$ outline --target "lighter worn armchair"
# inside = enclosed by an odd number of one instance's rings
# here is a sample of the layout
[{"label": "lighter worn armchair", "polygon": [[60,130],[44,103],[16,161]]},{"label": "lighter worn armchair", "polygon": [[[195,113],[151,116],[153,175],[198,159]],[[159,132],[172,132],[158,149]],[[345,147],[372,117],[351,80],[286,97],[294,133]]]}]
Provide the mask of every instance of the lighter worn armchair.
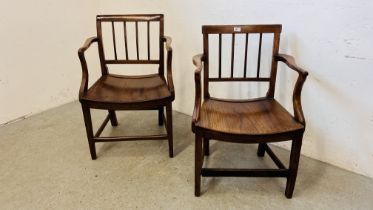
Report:
[{"label": "lighter worn armchair", "polygon": [[[79,50],[78,53],[82,68],[82,79],[79,94],[79,99],[81,103],[91,156],[92,159],[96,159],[96,154],[95,143],[99,142],[122,141],[145,140],[159,140],[164,139],[168,140],[169,150],[169,156],[173,157],[172,105],[175,96],[172,75],[172,57],[171,38],[164,36],[164,16],[161,14],[150,14],[144,15],[99,15],[96,20],[97,26],[97,37],[89,38]],[[158,110],[158,122],[161,126],[165,120],[166,126],[167,134],[128,136],[107,137],[100,136],[109,120],[111,121],[112,126],[118,126],[115,110]],[[101,70],[102,76],[88,89],[88,70],[86,60],[84,54],[92,43],[97,43],[101,66]],[[149,69],[149,66],[156,65],[158,70],[157,74],[152,74],[137,76],[127,76],[114,74],[110,73],[110,65],[118,65],[120,64],[131,64],[142,65],[143,68]],[[90,109],[99,109],[108,110],[108,115],[95,134],[93,133]],[[111,45],[111,56],[104,55],[109,54],[109,50],[104,47],[103,30],[103,24],[109,25],[111,42],[106,42],[106,46]],[[147,38],[145,44],[139,46],[139,30],[140,24],[146,28],[146,33],[143,37]],[[160,43],[151,43],[151,28],[155,26],[159,29],[155,40]],[[167,52],[167,77],[164,76],[164,47]],[[135,30],[132,34],[135,40],[128,40],[129,28],[130,23]],[[152,54],[151,46],[155,47],[156,53]],[[166,113],[167,117],[164,117],[164,107],[166,107]],[[119,34],[118,30],[123,30],[123,33]],[[134,43],[135,47],[131,47],[130,43]],[[118,44],[120,40],[123,44]],[[140,47],[144,47],[142,51]],[[125,50],[120,51],[120,48]]]},{"label": "lighter worn armchair", "polygon": [[[288,199],[292,197],[296,179],[303,135],[305,128],[305,121],[301,104],[301,95],[302,87],[307,77],[308,73],[295,64],[293,57],[278,53],[279,49],[280,36],[282,25],[225,25],[227,26],[202,26],[203,40],[203,54],[193,57],[193,63],[197,68],[195,72],[195,105],[192,120],[192,129],[196,136],[195,149],[195,195],[200,197],[201,176],[228,177],[234,176],[239,177],[283,177],[287,179],[285,194]],[[238,143],[259,143],[257,155],[263,157],[266,151],[279,169],[243,169],[203,168],[204,155],[209,156],[209,139]],[[265,97],[246,100],[229,100],[210,97],[209,82],[239,82],[264,82],[269,83],[268,91]],[[293,101],[294,115],[292,115],[274,99],[277,66],[278,62],[283,62],[291,69],[298,73],[298,78],[293,91]],[[261,75],[260,71],[262,40],[264,34],[273,34],[273,43],[270,75],[266,77]],[[259,38],[258,58],[256,72],[256,77],[249,77],[247,73],[248,42],[249,34],[256,34]],[[289,168],[285,166],[272,151],[267,143],[292,140]],[[240,59],[244,60],[244,74],[239,77],[234,77],[234,62],[239,55],[235,57],[236,44],[234,37],[238,34],[245,36],[244,56]],[[209,39],[210,35],[218,36],[219,47],[218,72],[217,77],[210,77],[209,70],[211,55],[209,55]],[[222,35],[231,36],[231,58],[224,59],[231,62],[230,77],[222,77]],[[203,98],[201,90],[201,74],[203,70]]]}]

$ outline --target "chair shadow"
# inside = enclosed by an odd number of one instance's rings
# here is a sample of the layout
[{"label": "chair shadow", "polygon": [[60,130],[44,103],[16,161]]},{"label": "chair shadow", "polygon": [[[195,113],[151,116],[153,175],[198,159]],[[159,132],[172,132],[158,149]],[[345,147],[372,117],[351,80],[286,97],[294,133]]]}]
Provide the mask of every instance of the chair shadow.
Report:
[{"label": "chair shadow", "polygon": [[[276,165],[275,165],[267,154],[263,157],[257,157],[257,144],[244,144],[246,145],[216,141],[212,140],[210,143],[210,156],[205,156],[203,167],[212,168],[210,167],[223,168],[258,168],[263,169],[270,168],[277,169]],[[227,187],[247,193],[255,193],[262,190],[263,188],[276,187],[276,189],[270,190],[268,191],[276,193],[285,191],[285,183],[286,179],[282,178],[276,178],[248,177],[233,178],[231,177],[202,177],[202,193],[205,193],[209,191],[214,191],[214,193],[220,193],[217,188],[223,187]],[[278,156],[280,158],[281,152]]]},{"label": "chair shadow", "polygon": [[[317,125],[313,124],[311,120],[307,120],[307,101],[312,99],[305,98],[306,94],[307,96],[309,82],[310,83],[318,85],[327,92],[333,92],[332,96],[341,95],[338,91],[328,83],[320,81],[321,76],[318,76],[316,72],[309,69],[306,67],[304,68],[310,72],[309,76],[304,86],[302,101],[303,103],[303,107],[307,123],[306,131],[303,138],[303,142],[302,151],[307,144],[307,139],[310,138],[309,134],[312,134],[312,139],[318,139],[318,142],[327,142],[325,138],[318,134],[318,130]],[[307,187],[308,188],[318,183],[322,177],[322,174],[325,173],[325,166],[321,164],[307,164],[307,169],[302,166],[306,165],[304,160],[303,162],[301,156],[298,172],[298,180],[296,184],[295,193],[301,194],[307,191]],[[284,65],[279,65],[279,73],[280,73],[278,85],[280,90],[286,90],[286,96],[290,95],[291,97],[291,92],[295,83],[295,82],[289,85],[288,82],[290,80],[294,82],[297,76],[294,72],[286,71]],[[298,41],[297,43],[298,38],[296,34],[287,34],[287,36],[284,36],[282,40],[282,45],[286,49],[284,53],[292,55],[297,61],[300,56],[302,50],[299,50]],[[292,107],[291,98],[286,98],[284,94],[279,94],[279,101],[284,103],[290,112],[293,113]],[[320,154],[325,153],[325,146],[318,144],[317,147],[317,152]],[[302,174],[308,174],[312,172],[314,175],[311,180],[308,176],[302,176]],[[291,152],[287,151],[287,162],[288,164],[288,158]],[[290,143],[284,143],[287,144],[287,148],[290,148]],[[297,187],[300,183],[303,187]]]},{"label": "chair shadow", "polygon": [[[114,127],[111,126],[110,122],[108,123],[101,136],[124,136],[128,135],[132,136],[141,135],[147,135],[166,134],[165,125],[158,125],[157,112],[155,111],[141,111],[137,112],[117,112],[118,126]],[[156,155],[160,153],[160,152],[168,154],[168,140],[137,140],[139,141],[107,142],[98,144],[97,151],[97,156],[131,156]],[[190,129],[190,116],[174,111],[173,114],[173,133],[174,157],[175,157],[187,148],[192,143],[192,133]]]}]

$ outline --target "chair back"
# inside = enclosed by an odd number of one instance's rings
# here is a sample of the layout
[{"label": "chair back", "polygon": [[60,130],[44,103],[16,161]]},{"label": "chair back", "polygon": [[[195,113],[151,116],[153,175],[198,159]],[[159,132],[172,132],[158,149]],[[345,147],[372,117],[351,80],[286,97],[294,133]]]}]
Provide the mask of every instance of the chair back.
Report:
[{"label": "chair back", "polygon": [[[282,25],[279,24],[275,25],[206,25],[202,27],[203,38],[204,68],[204,99],[209,98],[209,82],[269,82],[269,88],[266,97],[273,97],[274,95],[277,67],[277,63],[274,59],[274,55],[278,54],[279,48],[280,34],[282,29]],[[272,43],[272,47],[270,59],[270,67],[269,75],[261,75],[261,64],[263,59],[262,54],[262,47],[264,36],[273,36]],[[251,56],[255,52],[256,56],[255,66],[252,58],[249,62],[248,51]],[[257,44],[249,44],[250,39],[254,35],[256,36]],[[211,63],[214,62],[215,69],[210,72]],[[213,52],[213,44],[218,45]],[[222,41],[230,41],[228,45]],[[249,49],[250,47],[254,47],[254,49]],[[240,65],[236,64],[240,61]],[[222,65],[225,64],[229,63],[229,65]],[[236,40],[239,38],[239,42]]]},{"label": "chair back", "polygon": [[163,48],[164,22],[164,18],[163,14],[133,14],[129,15],[98,15],[96,19],[97,35],[99,39],[98,46],[102,72],[103,75],[108,74],[108,69],[107,65],[124,64],[154,64],[159,65],[159,74],[163,75],[164,69],[164,52]]}]

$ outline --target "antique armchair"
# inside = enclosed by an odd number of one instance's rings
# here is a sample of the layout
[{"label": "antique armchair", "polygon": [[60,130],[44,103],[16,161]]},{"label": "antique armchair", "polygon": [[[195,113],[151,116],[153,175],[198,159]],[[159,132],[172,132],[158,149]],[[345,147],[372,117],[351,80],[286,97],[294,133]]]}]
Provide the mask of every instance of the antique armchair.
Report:
[{"label": "antique armchair", "polygon": [[[175,96],[172,75],[172,57],[171,38],[164,36],[164,16],[161,14],[141,14],[137,15],[100,15],[96,17],[97,31],[97,37],[89,38],[79,50],[78,53],[82,69],[82,79],[79,94],[79,98],[82,107],[89,147],[92,160],[96,159],[96,154],[95,143],[99,142],[122,141],[145,140],[158,140],[167,139],[169,147],[169,156],[173,157],[172,105]],[[166,128],[167,134],[140,136],[119,136],[115,137],[109,136],[106,137],[100,136],[109,120],[112,126],[118,126],[115,110],[158,110],[158,121],[159,125],[166,124]],[[88,89],[88,68],[84,53],[89,48],[92,43],[97,43],[102,76]],[[119,75],[110,73],[110,65],[131,64],[146,69],[150,66],[158,67],[158,72],[154,74],[140,75]],[[90,109],[95,109],[108,110],[108,115],[95,134],[93,131]],[[104,42],[108,45],[111,44],[111,50],[104,47],[103,33],[108,31],[103,30],[104,23],[109,29],[112,43]],[[140,38],[139,33],[140,25],[146,28],[146,34],[142,37],[146,39],[146,44],[142,44],[143,50],[139,47]],[[154,25],[157,28],[155,42],[160,42],[151,45],[151,29]],[[167,52],[167,73],[166,78],[164,75],[164,47]],[[136,31],[131,34],[134,40],[129,40],[129,28],[130,23]],[[152,55],[151,46],[156,47],[156,55]],[[167,117],[164,117],[164,107],[166,107],[166,113]],[[120,37],[118,31],[123,31]],[[129,44],[132,44],[136,46],[131,48]],[[107,56],[110,52],[114,56]],[[124,44],[118,44],[120,40]],[[120,51],[120,47],[125,49]],[[126,65],[127,69],[130,65]]]},{"label": "antique armchair", "polygon": [[[285,194],[288,199],[292,197],[296,179],[303,135],[305,128],[305,121],[301,104],[301,93],[303,84],[309,74],[295,64],[293,57],[278,53],[279,49],[280,36],[282,25],[216,25],[216,26],[202,26],[203,40],[203,54],[193,57],[193,62],[196,67],[195,74],[195,105],[192,120],[192,130],[195,134],[195,196],[200,196],[201,176],[206,177],[283,177],[287,179]],[[203,168],[204,155],[209,156],[209,139],[238,143],[259,143],[257,155],[262,157],[266,152],[279,169],[238,169],[216,168]],[[266,96],[259,98],[244,100],[232,100],[210,97],[209,82],[264,82],[269,84]],[[282,62],[299,74],[293,92],[293,101],[294,115],[292,115],[274,99],[277,68],[278,62]],[[260,70],[262,42],[262,37],[266,34],[273,35],[272,53],[269,76],[261,76]],[[249,34],[259,36],[256,76],[247,76],[248,41]],[[273,152],[267,143],[292,140],[290,159],[288,169]],[[213,35],[218,36],[219,47],[218,58],[218,76],[212,77],[209,73],[210,59],[214,58],[209,53],[209,38]],[[230,77],[222,77],[222,35],[231,36],[231,56],[225,59],[231,62]],[[235,56],[235,38],[238,34],[245,37],[244,53]],[[234,76],[234,62],[240,55],[245,64],[242,76]],[[201,74],[203,70],[203,102],[201,88]]]}]

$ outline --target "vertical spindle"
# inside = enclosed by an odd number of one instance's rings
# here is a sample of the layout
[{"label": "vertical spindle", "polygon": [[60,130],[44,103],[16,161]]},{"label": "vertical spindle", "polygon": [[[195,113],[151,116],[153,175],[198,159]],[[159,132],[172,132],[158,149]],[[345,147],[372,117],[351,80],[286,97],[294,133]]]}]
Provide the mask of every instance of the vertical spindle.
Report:
[{"label": "vertical spindle", "polygon": [[232,37],[232,45],[231,49],[232,47],[231,52],[231,73],[230,77],[233,78],[234,66],[234,59],[235,43],[235,35],[233,32]]},{"label": "vertical spindle", "polygon": [[150,60],[150,21],[147,21],[147,38],[148,52],[148,60]]},{"label": "vertical spindle", "polygon": [[124,20],[123,24],[124,30],[124,40],[125,46],[126,60],[128,60],[128,51],[127,36],[127,30],[126,23]]},{"label": "vertical spindle", "polygon": [[139,47],[138,32],[138,23],[136,20],[135,24],[136,34],[136,44],[137,56],[137,60],[139,60]]},{"label": "vertical spindle", "polygon": [[115,30],[114,21],[110,22],[112,23],[112,28],[113,42],[114,52],[115,60],[117,60],[117,56],[116,45]]},{"label": "vertical spindle", "polygon": [[259,42],[258,56],[257,69],[257,78],[259,78],[260,70],[261,59],[261,55],[262,39],[262,33],[260,33]]},{"label": "vertical spindle", "polygon": [[222,53],[222,35],[223,34],[219,33],[219,78],[221,78],[221,67],[222,59],[221,61]]},{"label": "vertical spindle", "polygon": [[248,44],[248,33],[246,33],[245,42],[245,51],[244,66],[244,78],[246,78],[247,70],[247,60]]}]

